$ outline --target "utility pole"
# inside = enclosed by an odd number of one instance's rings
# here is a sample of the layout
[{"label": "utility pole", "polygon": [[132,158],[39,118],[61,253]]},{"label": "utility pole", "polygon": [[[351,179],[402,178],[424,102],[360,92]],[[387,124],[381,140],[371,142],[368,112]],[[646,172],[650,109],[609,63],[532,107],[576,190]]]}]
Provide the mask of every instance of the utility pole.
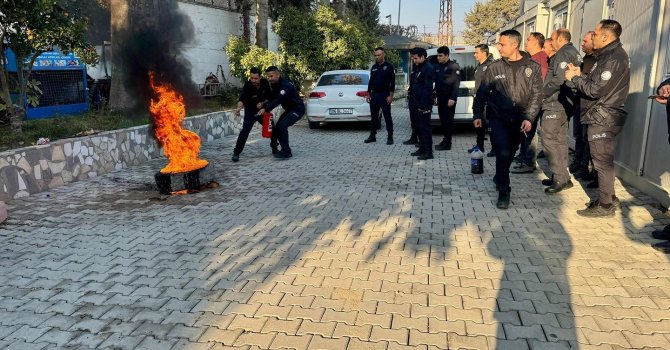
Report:
[{"label": "utility pole", "polygon": [[386,18],[390,19],[389,20],[389,35],[392,34],[393,34],[393,30],[391,17],[392,15],[390,14],[385,17]]},{"label": "utility pole", "polygon": [[439,31],[438,34],[438,44],[441,45],[451,46],[453,42],[453,7],[452,0],[441,0],[440,7]]},{"label": "utility pole", "polygon": [[398,8],[398,12],[397,27],[398,34],[400,34],[400,22],[401,4],[401,0],[399,0]]}]

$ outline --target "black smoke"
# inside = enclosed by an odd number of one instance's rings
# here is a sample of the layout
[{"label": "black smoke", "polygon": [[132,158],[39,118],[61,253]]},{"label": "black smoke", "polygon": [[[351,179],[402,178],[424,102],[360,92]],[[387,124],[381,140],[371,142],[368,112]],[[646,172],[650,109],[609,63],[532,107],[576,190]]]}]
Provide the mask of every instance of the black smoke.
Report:
[{"label": "black smoke", "polygon": [[194,39],[194,27],[189,18],[178,10],[177,0],[148,0],[140,8],[131,10],[129,14],[129,22],[126,30],[113,40],[121,40],[115,44],[118,51],[117,59],[122,61],[124,69],[124,85],[135,102],[134,107],[141,111],[147,111],[153,92],[149,84],[149,72],[154,71],[156,82],[171,84],[184,98],[187,108],[193,107],[199,104],[201,97],[197,87],[191,79],[191,63],[183,58],[183,53],[185,45]]}]

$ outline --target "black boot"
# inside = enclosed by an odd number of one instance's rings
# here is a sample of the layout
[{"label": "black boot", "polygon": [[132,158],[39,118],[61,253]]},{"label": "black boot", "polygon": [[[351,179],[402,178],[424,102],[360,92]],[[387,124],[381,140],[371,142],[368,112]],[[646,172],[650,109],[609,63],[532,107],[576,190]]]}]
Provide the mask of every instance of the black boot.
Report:
[{"label": "black boot", "polygon": [[375,135],[371,135],[366,139],[365,138],[364,143],[369,143],[376,142],[376,137]]},{"label": "black boot", "polygon": [[508,209],[510,202],[510,190],[499,190],[499,194],[496,206],[500,209]]},{"label": "black boot", "polygon": [[393,140],[393,136],[388,136],[387,139],[387,143],[385,144],[389,145],[393,145],[394,141]]},{"label": "black boot", "polygon": [[418,144],[418,139],[415,137],[409,137],[411,138],[403,142],[404,145],[414,145]]}]

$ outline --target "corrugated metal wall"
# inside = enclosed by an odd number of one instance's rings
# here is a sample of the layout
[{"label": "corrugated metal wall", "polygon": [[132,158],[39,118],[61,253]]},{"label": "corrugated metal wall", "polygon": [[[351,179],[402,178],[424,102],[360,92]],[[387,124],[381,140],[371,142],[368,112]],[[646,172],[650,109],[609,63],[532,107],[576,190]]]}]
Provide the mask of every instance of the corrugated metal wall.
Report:
[{"label": "corrugated metal wall", "polygon": [[656,4],[658,0],[637,0],[635,1],[616,1],[615,5],[610,14],[612,18],[620,22],[624,29],[621,39],[625,49],[631,58],[631,75],[629,95],[626,104],[626,108],[629,113],[624,130],[619,137],[616,158],[619,165],[635,173],[640,173],[640,161],[645,147],[645,143],[650,102],[647,98],[650,92],[649,83],[656,73],[651,71],[656,48],[657,30],[658,13]]},{"label": "corrugated metal wall", "polygon": [[[666,191],[670,191],[670,159],[668,155],[670,152],[670,146],[668,143],[668,127],[666,119],[666,112],[665,107],[654,102],[651,111],[651,117],[647,145],[647,151],[644,164],[644,171],[643,178],[662,188]],[[655,89],[670,71],[670,6],[668,6],[666,0],[665,13],[663,18],[661,44],[659,55],[659,66],[657,72],[652,72],[651,77],[651,84]],[[670,205],[667,198],[661,198],[665,205]]]}]

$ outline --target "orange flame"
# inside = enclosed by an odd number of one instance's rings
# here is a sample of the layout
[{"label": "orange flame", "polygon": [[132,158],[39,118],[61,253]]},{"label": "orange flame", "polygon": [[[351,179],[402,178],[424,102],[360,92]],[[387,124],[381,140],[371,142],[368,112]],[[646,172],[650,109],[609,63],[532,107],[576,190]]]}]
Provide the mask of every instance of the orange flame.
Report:
[{"label": "orange flame", "polygon": [[154,134],[159,143],[164,149],[164,153],[168,160],[168,165],[159,171],[162,173],[174,173],[187,172],[203,168],[208,165],[208,161],[197,158],[200,151],[200,137],[195,133],[183,128],[182,123],[186,115],[183,97],[168,84],[155,83],[154,72],[150,72],[149,75],[151,88],[158,96],[158,101],[152,99],[150,103],[150,110],[154,124]]}]

